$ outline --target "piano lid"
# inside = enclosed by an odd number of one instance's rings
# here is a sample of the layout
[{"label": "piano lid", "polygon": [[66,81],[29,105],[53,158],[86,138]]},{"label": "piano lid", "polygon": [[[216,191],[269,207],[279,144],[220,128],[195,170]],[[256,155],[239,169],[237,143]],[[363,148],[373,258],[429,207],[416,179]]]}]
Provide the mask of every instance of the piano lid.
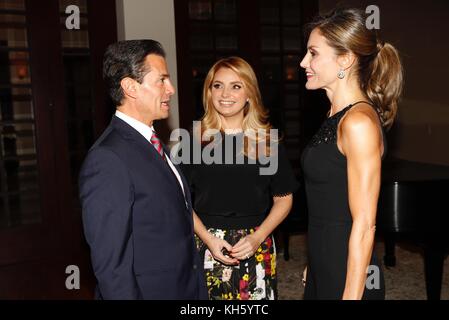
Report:
[{"label": "piano lid", "polygon": [[449,166],[417,162],[395,158],[387,158],[382,163],[382,182],[409,181],[426,181],[449,180]]},{"label": "piano lid", "polygon": [[390,159],[383,162],[382,179],[382,184],[379,197],[377,222],[379,229],[390,232],[416,232],[421,235],[433,235],[445,243],[449,241],[449,235],[447,231],[449,227],[449,185],[449,166],[430,164],[397,159]]}]

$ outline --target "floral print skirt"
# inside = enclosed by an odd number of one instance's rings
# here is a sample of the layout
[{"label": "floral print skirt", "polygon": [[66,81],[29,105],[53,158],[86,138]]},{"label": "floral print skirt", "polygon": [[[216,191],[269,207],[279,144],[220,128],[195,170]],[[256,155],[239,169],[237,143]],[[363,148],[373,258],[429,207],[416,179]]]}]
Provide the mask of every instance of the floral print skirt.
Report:
[{"label": "floral print skirt", "polygon": [[[196,236],[197,245],[204,263],[204,268],[209,297],[212,300],[277,300],[276,262],[276,251],[273,237],[269,236],[261,245],[257,250],[255,254],[248,259],[240,261],[240,264],[231,266],[225,265],[220,262],[215,260],[205,244]],[[257,228],[237,230],[227,230],[210,228],[208,231],[215,236],[225,240],[233,246],[243,237],[254,232]]]}]

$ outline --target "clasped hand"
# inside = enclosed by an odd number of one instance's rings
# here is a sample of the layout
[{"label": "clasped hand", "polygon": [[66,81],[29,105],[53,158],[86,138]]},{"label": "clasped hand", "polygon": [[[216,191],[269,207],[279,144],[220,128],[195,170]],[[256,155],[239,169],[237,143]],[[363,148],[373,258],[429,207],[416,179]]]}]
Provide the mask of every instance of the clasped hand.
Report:
[{"label": "clasped hand", "polygon": [[225,264],[232,265],[239,264],[239,261],[248,259],[253,256],[256,251],[260,245],[261,241],[260,243],[254,233],[241,238],[233,247],[225,240],[212,236],[208,244],[208,248],[215,259]]}]

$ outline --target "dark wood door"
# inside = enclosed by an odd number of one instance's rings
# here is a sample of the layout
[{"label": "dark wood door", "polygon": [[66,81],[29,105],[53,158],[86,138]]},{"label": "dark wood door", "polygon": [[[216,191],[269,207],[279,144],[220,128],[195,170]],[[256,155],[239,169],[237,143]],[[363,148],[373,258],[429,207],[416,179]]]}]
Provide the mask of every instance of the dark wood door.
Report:
[{"label": "dark wood door", "polygon": [[[108,1],[66,0],[35,1],[31,0],[1,0],[0,5],[0,101],[1,105],[0,128],[0,298],[92,298],[94,283],[90,268],[87,247],[83,238],[81,218],[77,193],[77,177],[80,165],[88,149],[96,137],[106,126],[110,112],[101,78],[101,60],[105,47],[116,40],[116,23],[114,6],[106,5]],[[80,271],[81,289],[69,290],[65,287],[66,269],[68,265],[76,265]],[[74,5],[79,9],[80,29],[68,29],[65,22],[73,12],[65,13],[68,5]]]}]

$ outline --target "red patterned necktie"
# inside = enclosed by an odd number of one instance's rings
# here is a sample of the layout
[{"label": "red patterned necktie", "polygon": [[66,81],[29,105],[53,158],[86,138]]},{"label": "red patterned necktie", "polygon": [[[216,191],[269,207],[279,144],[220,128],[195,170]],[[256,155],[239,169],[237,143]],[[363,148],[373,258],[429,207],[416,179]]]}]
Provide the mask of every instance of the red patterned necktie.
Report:
[{"label": "red patterned necktie", "polygon": [[153,130],[152,136],[150,140],[153,145],[157,151],[161,156],[165,161],[165,154],[163,148],[162,149],[162,144],[160,140],[154,131]]}]

